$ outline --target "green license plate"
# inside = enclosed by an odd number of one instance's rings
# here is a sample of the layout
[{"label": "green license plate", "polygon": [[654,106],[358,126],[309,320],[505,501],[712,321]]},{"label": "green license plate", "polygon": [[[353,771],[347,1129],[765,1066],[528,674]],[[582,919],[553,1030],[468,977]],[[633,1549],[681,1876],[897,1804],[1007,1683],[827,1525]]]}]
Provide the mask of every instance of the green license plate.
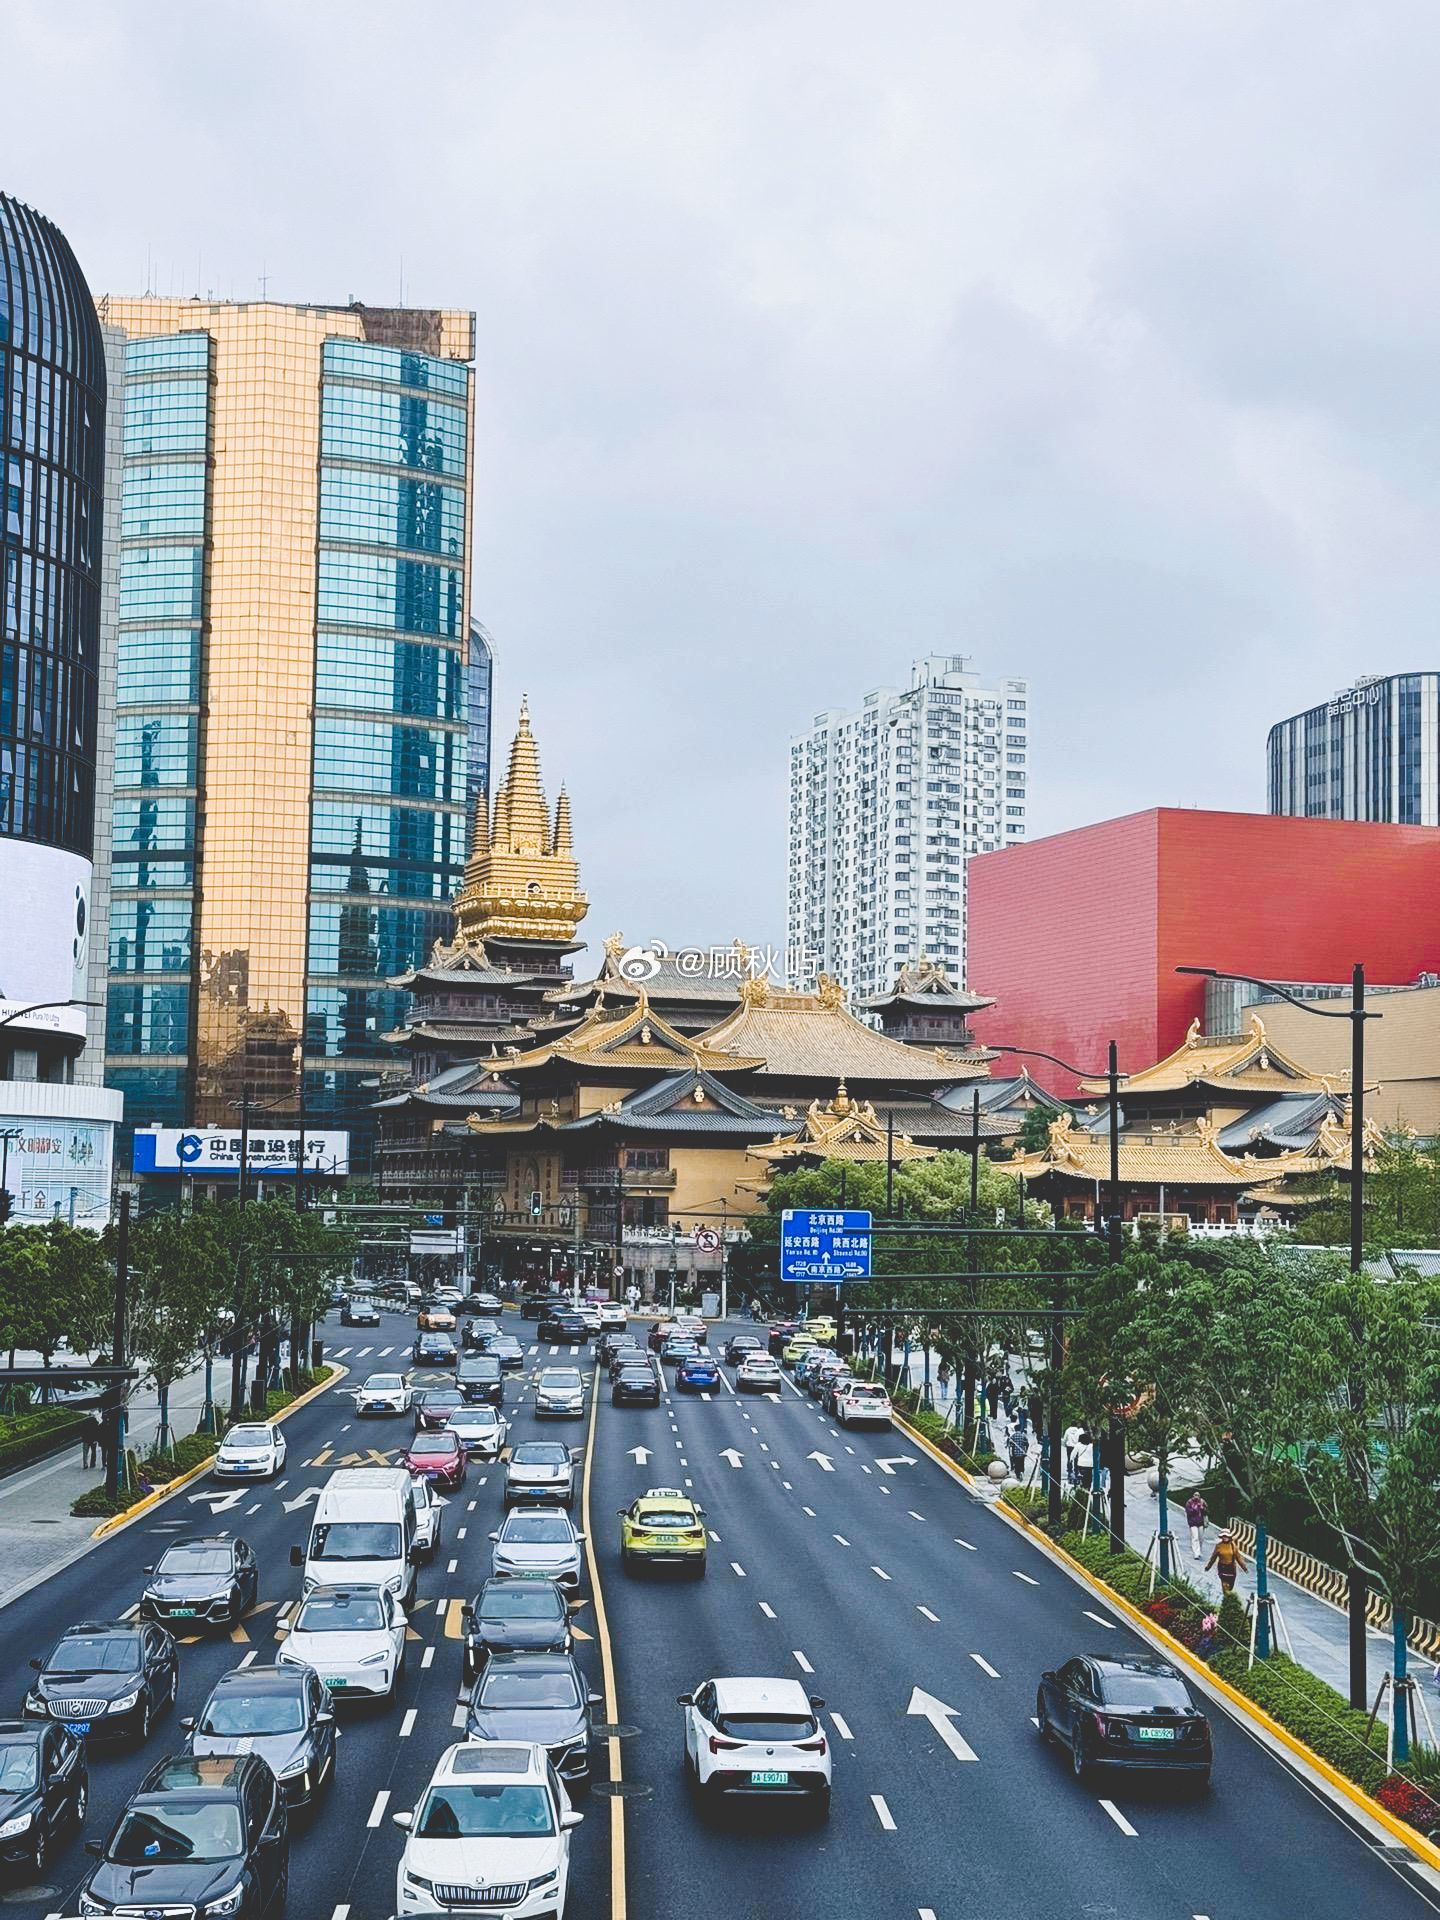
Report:
[{"label": "green license plate", "polygon": [[1137,1727],[1136,1732],[1138,1737],[1142,1739],[1160,1741],[1172,1741],[1175,1737],[1175,1730],[1170,1727]]},{"label": "green license plate", "polygon": [[179,1618],[182,1617],[195,1617],[197,1609],[193,1607],[173,1607],[171,1610],[171,1617]]},{"label": "green license plate", "polygon": [[789,1780],[788,1772],[771,1770],[752,1771],[750,1778],[750,1784],[759,1786],[787,1785]]},{"label": "green license plate", "polygon": [[674,1534],[653,1534],[648,1537],[648,1544],[654,1546],[677,1546],[683,1544],[681,1537]]},{"label": "green license plate", "polygon": [[324,1679],[324,1683],[327,1688],[334,1689],[344,1688],[347,1683],[343,1677],[327,1676]]}]

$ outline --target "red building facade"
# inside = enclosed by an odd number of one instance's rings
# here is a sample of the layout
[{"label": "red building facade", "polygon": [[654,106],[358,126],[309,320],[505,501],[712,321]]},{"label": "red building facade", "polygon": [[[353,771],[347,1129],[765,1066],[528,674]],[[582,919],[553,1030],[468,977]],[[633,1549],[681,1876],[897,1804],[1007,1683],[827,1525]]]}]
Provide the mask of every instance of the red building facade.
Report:
[{"label": "red building facade", "polygon": [[[1175,973],[1178,965],[1200,965],[1292,982],[1346,981],[1359,960],[1373,985],[1409,984],[1423,971],[1440,971],[1440,829],[1182,809],[1154,809],[973,857],[968,863],[967,986],[997,1003],[971,1017],[978,1041],[1036,1048],[1062,1056],[1091,1073],[1103,1069],[1107,1042],[1116,1039],[1122,1072],[1140,1070],[1180,1045],[1191,1021],[1204,1014],[1204,981]],[[1058,1095],[1075,1097],[1072,1077],[1032,1060],[1031,1076]]]}]

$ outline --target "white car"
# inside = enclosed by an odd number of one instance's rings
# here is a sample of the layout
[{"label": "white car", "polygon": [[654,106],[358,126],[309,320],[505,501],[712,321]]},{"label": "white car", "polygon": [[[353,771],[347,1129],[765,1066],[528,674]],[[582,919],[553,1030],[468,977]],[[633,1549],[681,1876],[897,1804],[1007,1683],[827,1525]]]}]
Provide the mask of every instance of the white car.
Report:
[{"label": "white car", "polygon": [[318,1588],[302,1601],[277,1656],[278,1664],[306,1666],[314,1670],[334,1697],[391,1697],[404,1672],[407,1618],[398,1598],[379,1586],[333,1587]]},{"label": "white car", "polygon": [[433,1560],[440,1546],[442,1533],[441,1512],[446,1502],[425,1477],[412,1475],[413,1495],[416,1519],[415,1546],[418,1553],[426,1560]]},{"label": "white car", "polygon": [[586,1536],[576,1531],[567,1513],[529,1509],[508,1514],[501,1528],[489,1535],[494,1545],[491,1570],[496,1578],[513,1577],[551,1579],[567,1591],[574,1592],[580,1584],[582,1548]]},{"label": "white car", "polygon": [[575,1309],[589,1334],[594,1334],[603,1330],[599,1307],[593,1303],[582,1301]]},{"label": "white car", "polygon": [[778,1362],[768,1354],[758,1353],[748,1353],[736,1371],[736,1389],[779,1393],[782,1386],[782,1373]]},{"label": "white car", "polygon": [[888,1393],[882,1384],[853,1379],[836,1397],[835,1407],[838,1423],[845,1428],[867,1424],[888,1427],[891,1423],[892,1408]]},{"label": "white car", "polygon": [[583,1415],[585,1403],[583,1379],[577,1368],[555,1368],[544,1369],[537,1380],[535,1410],[537,1415]]},{"label": "white car", "polygon": [[458,1407],[447,1418],[445,1427],[457,1433],[468,1456],[486,1461],[497,1460],[509,1437],[509,1424],[493,1405],[476,1403]]},{"label": "white car", "polygon": [[412,1389],[400,1373],[378,1373],[368,1376],[363,1383],[352,1390],[357,1415],[402,1415],[410,1411],[412,1402]]},{"label": "white car", "polygon": [[273,1477],[283,1469],[286,1461],[286,1442],[279,1427],[269,1423],[237,1424],[225,1434],[216,1453],[213,1469],[215,1478],[257,1479]]},{"label": "white car", "polygon": [[603,1330],[622,1329],[628,1325],[628,1312],[623,1302],[605,1301],[599,1304],[600,1325]]},{"label": "white car", "polygon": [[584,1817],[573,1808],[543,1746],[478,1740],[446,1749],[416,1807],[391,1816],[408,1837],[397,1871],[395,1910],[398,1916],[444,1913],[480,1906],[499,1920],[530,1920],[530,1916],[563,1916],[567,1894],[570,1834]]},{"label": "white car", "polygon": [[831,1758],[828,1741],[816,1716],[824,1700],[807,1695],[799,1682],[786,1678],[738,1677],[710,1679],[678,1699],[684,1711],[684,1766],[688,1784],[705,1802],[733,1799],[797,1801],[806,1805],[820,1821],[828,1818],[831,1790]]}]

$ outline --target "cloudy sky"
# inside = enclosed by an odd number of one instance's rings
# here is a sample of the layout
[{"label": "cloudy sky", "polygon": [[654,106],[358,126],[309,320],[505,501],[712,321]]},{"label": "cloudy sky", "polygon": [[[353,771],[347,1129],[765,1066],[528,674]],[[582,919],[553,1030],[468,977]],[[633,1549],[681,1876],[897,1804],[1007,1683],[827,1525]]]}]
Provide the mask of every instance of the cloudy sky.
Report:
[{"label": "cloudy sky", "polygon": [[787,736],[937,649],[1033,679],[1034,832],[1154,804],[1261,807],[1267,725],[1364,673],[1431,666],[1440,557],[1435,431],[1440,363],[1434,92],[1440,11],[1412,0],[989,0],[456,0],[451,4],[252,0],[247,6],[7,0],[0,22],[0,182],[63,225],[97,291],[156,291],[326,301],[407,301],[473,307],[480,317],[474,607],[498,641],[499,740],[528,689],[550,787],[567,777],[592,911],[587,931],[688,942],[782,933]]}]

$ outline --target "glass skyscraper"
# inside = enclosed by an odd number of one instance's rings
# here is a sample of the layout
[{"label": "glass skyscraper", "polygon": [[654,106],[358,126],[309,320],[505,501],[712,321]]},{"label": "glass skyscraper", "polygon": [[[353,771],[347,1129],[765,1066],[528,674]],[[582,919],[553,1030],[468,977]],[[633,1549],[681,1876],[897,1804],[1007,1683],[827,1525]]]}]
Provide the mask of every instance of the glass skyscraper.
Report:
[{"label": "glass skyscraper", "polygon": [[1272,813],[1320,818],[1434,826],[1440,823],[1440,672],[1427,672],[1364,678],[1321,703],[1271,728],[1267,742],[1268,810]]},{"label": "glass skyscraper", "polygon": [[491,783],[494,642],[487,630],[473,618],[470,627],[468,663],[466,673],[466,705],[468,730],[467,819],[473,823],[480,795],[490,795]]},{"label": "glass skyscraper", "polygon": [[256,1104],[295,1110],[303,1065],[306,1118],[352,1129],[352,1168],[364,1170],[382,1033],[399,1022],[403,997],[384,987],[445,936],[466,853],[466,683],[473,317],[459,312],[184,302],[149,298],[102,302],[102,315],[128,335],[114,838],[117,889],[110,944],[108,1079],[127,1091],[132,1124],[234,1124],[245,1090]]}]

